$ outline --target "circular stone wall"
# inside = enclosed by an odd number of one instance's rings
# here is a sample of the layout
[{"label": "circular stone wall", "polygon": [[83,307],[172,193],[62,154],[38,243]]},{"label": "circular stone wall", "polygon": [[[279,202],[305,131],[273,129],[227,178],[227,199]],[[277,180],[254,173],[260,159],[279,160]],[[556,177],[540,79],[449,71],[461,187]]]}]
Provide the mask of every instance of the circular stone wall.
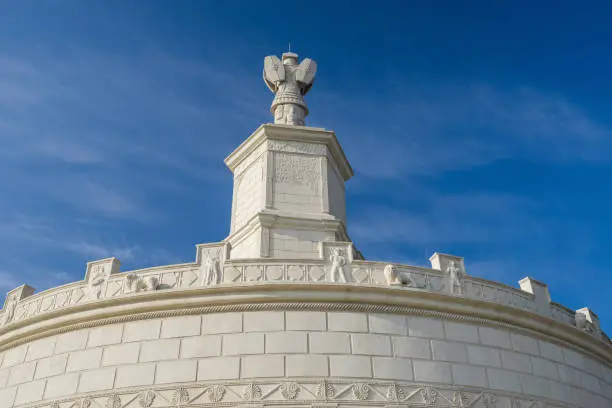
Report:
[{"label": "circular stone wall", "polygon": [[[320,291],[313,288],[301,295],[269,283],[244,294],[227,291],[226,296],[210,296],[210,290],[140,294],[106,301],[21,325],[0,337],[2,351],[0,371],[0,407],[91,408],[182,407],[264,405],[325,406],[480,407],[612,407],[612,369],[596,355],[598,343],[585,334],[584,340],[595,346],[590,350],[533,329],[525,318],[493,320],[473,314],[421,309],[395,301],[382,302],[388,289],[360,288],[355,294],[340,285]],[[481,302],[481,309],[502,316],[502,307]],[[314,301],[332,296],[346,300],[333,302]]]}]

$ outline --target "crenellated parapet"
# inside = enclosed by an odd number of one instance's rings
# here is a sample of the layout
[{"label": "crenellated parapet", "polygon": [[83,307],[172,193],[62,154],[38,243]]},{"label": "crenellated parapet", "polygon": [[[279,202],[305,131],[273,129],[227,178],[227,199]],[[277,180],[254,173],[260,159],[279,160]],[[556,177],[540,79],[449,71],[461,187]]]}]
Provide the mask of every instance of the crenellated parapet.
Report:
[{"label": "crenellated parapet", "polygon": [[87,304],[95,307],[96,302],[112,298],[138,296],[144,293],[163,291],[178,291],[198,288],[239,286],[268,283],[321,284],[355,286],[384,286],[399,291],[432,293],[490,303],[515,309],[541,316],[571,326],[609,344],[610,340],[601,329],[597,315],[587,307],[574,311],[552,301],[546,284],[529,277],[519,280],[520,289],[466,274],[463,258],[451,255],[436,253],[430,258],[431,268],[363,260],[358,255],[350,242],[320,242],[319,259],[302,261],[278,259],[232,259],[230,243],[224,242],[197,245],[196,262],[154,267],[120,273],[120,261],[116,258],[108,258],[87,263],[84,280],[53,288],[34,294],[34,288],[27,285],[20,286],[8,292],[0,317],[3,327],[9,328],[15,323],[44,317],[49,312]]}]

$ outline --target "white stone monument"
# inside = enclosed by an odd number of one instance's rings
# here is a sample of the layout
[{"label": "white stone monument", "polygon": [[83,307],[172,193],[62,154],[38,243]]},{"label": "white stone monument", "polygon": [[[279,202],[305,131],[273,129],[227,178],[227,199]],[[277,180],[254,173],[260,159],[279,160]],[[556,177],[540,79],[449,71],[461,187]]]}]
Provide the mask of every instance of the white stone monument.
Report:
[{"label": "white stone monument", "polygon": [[25,284],[9,292],[0,315],[0,408],[122,408],[283,407],[480,408],[612,408],[612,346],[595,313],[587,307],[574,311],[552,301],[546,284],[529,277],[521,280],[519,289],[467,275],[463,257],[434,252],[429,268],[365,260],[347,235],[345,184],[354,174],[333,131],[303,126],[308,110],[303,98],[312,86],[316,69],[314,61],[286,52],[281,59],[267,56],[264,62],[264,81],[275,94],[271,109],[275,123],[261,125],[225,161],[234,175],[230,236],[220,242],[197,245],[195,262],[122,272],[116,257],[88,262],[84,280],[37,293]]}]

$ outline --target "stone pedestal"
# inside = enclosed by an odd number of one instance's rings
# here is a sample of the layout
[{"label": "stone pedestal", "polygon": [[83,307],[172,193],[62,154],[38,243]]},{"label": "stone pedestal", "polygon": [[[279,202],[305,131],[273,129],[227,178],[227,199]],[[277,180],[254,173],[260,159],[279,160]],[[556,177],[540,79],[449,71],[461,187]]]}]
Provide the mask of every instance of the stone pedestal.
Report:
[{"label": "stone pedestal", "polygon": [[242,259],[267,257],[289,259],[317,259],[320,255],[320,241],[350,241],[346,231],[345,182],[354,174],[333,132],[318,128],[266,124],[260,127],[224,161],[234,174],[234,184],[230,235],[227,239],[231,245],[231,259]]}]

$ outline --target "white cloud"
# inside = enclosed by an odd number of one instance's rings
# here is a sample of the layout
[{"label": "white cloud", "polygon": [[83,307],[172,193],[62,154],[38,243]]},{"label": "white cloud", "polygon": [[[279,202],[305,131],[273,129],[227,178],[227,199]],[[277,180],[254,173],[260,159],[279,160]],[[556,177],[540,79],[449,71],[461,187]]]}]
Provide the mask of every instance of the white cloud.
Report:
[{"label": "white cloud", "polygon": [[[378,92],[364,85],[363,95],[351,95],[350,99],[344,96],[325,94],[318,97],[318,105],[335,106],[333,110],[317,113],[327,122],[333,123],[354,166],[357,171],[366,175],[385,178],[398,178],[409,175],[431,175],[449,171],[468,169],[492,163],[503,158],[534,159],[541,161],[579,160],[599,161],[612,159],[612,129],[589,115],[562,95],[551,94],[526,87],[507,89],[486,85],[399,85],[390,88],[393,92]],[[384,89],[384,85],[376,84],[377,88]]]}]

